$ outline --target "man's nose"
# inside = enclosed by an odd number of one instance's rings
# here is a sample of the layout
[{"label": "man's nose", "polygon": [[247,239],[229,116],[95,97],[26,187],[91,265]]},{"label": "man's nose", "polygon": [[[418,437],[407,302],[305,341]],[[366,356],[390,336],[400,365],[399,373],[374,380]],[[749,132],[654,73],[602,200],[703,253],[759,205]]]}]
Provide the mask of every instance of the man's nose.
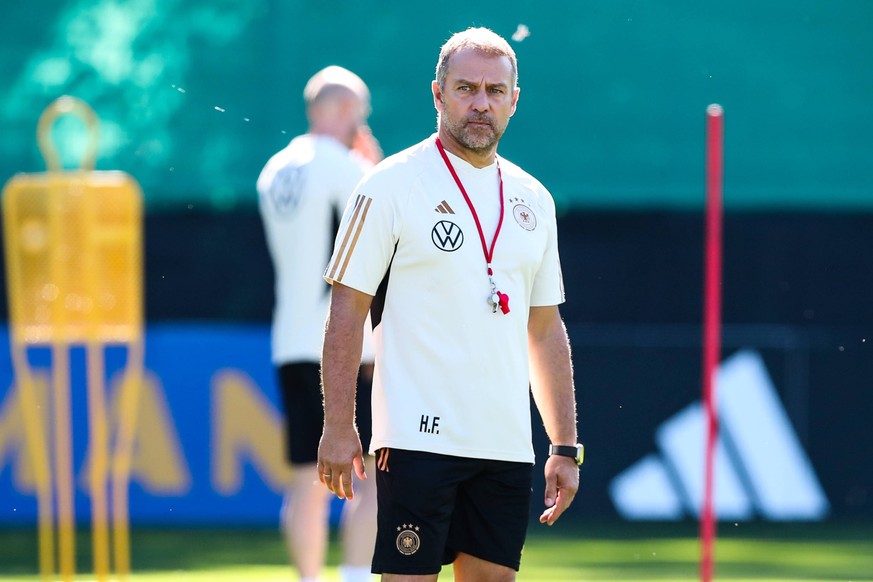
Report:
[{"label": "man's nose", "polygon": [[472,104],[472,108],[477,111],[487,111],[489,107],[489,103],[487,93],[485,89],[481,88],[475,93]]}]

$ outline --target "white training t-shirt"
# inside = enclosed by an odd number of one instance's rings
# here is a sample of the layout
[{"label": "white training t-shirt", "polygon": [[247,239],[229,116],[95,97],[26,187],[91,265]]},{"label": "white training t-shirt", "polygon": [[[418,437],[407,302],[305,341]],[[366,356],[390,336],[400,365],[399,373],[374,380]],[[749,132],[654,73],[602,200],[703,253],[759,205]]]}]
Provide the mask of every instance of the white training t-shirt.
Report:
[{"label": "white training t-shirt", "polygon": [[[548,191],[534,178],[510,162],[499,157],[505,207],[501,230],[495,246],[492,264],[496,288],[510,297],[510,313],[493,312],[488,302],[491,291],[482,245],[473,216],[431,137],[380,163],[358,186],[346,210],[324,278],[372,295],[376,364],[373,391],[373,436],[370,453],[384,447],[426,451],[463,457],[532,462],[527,325],[530,307],[561,304],[564,297],[558,250],[554,203]],[[499,217],[497,165],[479,169],[448,154],[477,211],[489,248]]]},{"label": "white training t-shirt", "polygon": [[[272,360],[276,365],[305,362],[320,362],[325,321],[329,304],[330,288],[321,277],[330,254],[341,215],[354,188],[370,165],[332,137],[307,134],[295,138],[268,161],[257,181],[260,211],[275,272],[275,302],[272,331]],[[366,329],[363,361],[372,361],[372,337]]]}]

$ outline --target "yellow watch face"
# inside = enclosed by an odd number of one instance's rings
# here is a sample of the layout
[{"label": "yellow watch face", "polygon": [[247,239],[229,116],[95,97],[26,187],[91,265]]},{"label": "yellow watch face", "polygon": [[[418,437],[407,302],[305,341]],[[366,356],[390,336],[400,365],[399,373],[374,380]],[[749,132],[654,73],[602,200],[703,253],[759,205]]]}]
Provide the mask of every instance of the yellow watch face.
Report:
[{"label": "yellow watch face", "polygon": [[550,445],[549,450],[549,456],[554,454],[571,458],[575,461],[577,465],[581,465],[584,458],[584,447],[580,442],[575,445]]}]

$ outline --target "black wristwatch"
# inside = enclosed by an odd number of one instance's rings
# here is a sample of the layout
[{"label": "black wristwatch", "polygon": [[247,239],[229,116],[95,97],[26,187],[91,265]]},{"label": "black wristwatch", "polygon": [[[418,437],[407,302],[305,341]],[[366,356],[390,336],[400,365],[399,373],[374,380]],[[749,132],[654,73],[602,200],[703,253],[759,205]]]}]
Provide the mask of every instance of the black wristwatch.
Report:
[{"label": "black wristwatch", "polygon": [[584,458],[584,447],[580,442],[575,445],[557,445],[551,444],[549,447],[549,455],[556,455],[569,457],[574,459],[578,465],[582,465]]}]

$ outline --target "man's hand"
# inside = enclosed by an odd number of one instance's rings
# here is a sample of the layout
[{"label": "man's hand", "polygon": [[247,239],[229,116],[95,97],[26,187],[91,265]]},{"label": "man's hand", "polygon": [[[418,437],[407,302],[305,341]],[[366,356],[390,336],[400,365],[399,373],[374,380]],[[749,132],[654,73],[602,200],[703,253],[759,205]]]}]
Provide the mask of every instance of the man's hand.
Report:
[{"label": "man's hand", "polygon": [[334,281],[332,290],[329,314],[326,326],[322,358],[322,388],[324,399],[324,427],[318,450],[317,466],[320,481],[332,492],[340,498],[353,499],[352,472],[357,473],[360,479],[365,479],[361,442],[354,424],[356,380],[360,369],[363,327],[372,297]]},{"label": "man's hand", "polygon": [[561,515],[570,505],[574,498],[579,486],[579,467],[572,458],[552,454],[546,461],[544,471],[546,484],[544,501],[547,508],[540,517],[539,521],[550,526],[554,524]]},{"label": "man's hand", "polygon": [[359,127],[352,146],[352,151],[359,155],[364,159],[368,161],[374,165],[380,162],[385,157],[378,141],[372,133],[369,126],[364,125]]},{"label": "man's hand", "polygon": [[364,462],[361,443],[358,433],[353,426],[343,429],[330,429],[326,426],[319,444],[317,467],[320,481],[327,486],[329,490],[340,498],[353,499],[354,493],[352,473],[354,472],[361,479],[367,478],[364,468]]}]

